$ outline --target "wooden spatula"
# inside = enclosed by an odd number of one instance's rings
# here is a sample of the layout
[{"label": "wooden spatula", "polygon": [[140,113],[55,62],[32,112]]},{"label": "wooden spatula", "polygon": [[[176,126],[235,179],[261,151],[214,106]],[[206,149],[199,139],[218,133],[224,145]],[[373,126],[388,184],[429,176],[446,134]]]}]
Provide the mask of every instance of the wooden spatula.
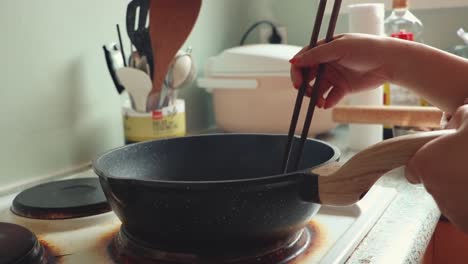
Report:
[{"label": "wooden spatula", "polygon": [[181,47],[191,32],[198,16],[201,5],[201,0],[151,0],[150,7],[150,27],[149,29],[154,60],[153,75],[153,85],[152,90],[148,96],[147,111],[155,110],[159,102],[160,92],[164,82],[170,64],[177,52]]}]

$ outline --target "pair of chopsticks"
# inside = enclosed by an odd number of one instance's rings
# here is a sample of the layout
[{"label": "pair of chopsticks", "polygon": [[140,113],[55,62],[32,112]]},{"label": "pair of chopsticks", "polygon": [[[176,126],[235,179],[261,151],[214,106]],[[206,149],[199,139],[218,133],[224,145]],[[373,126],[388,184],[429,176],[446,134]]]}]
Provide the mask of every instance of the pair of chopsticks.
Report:
[{"label": "pair of chopsticks", "polygon": [[[302,68],[303,81],[297,95],[293,113],[288,134],[288,138],[283,163],[283,173],[287,173],[289,171],[294,171],[298,170],[302,158],[302,154],[305,142],[307,138],[313,115],[318,99],[318,91],[325,68],[325,65],[321,64],[318,67],[314,85],[312,91],[306,117],[298,147],[295,155],[292,154],[293,141],[301,107],[305,93],[309,84],[308,78],[310,73],[310,68]],[[309,45],[309,49],[316,47],[321,26],[325,11],[327,0],[320,0]],[[326,36],[326,42],[329,42],[333,40],[336,24],[341,6],[342,0],[335,0]],[[295,156],[295,160],[291,159]],[[291,168],[289,167],[293,164]]]}]

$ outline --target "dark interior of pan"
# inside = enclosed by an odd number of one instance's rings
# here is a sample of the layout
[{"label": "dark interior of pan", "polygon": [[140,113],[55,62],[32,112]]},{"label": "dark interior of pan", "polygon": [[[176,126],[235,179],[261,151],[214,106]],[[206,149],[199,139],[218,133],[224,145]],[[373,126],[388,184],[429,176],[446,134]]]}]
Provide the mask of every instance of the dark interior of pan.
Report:
[{"label": "dark interior of pan", "polygon": [[[188,137],[139,143],[116,149],[98,158],[97,169],[104,174],[118,178],[129,178],[141,180],[166,181],[174,182],[187,181],[217,181],[246,180],[282,174],[281,169],[287,137],[280,135],[229,134],[209,135]],[[300,170],[314,167],[338,158],[339,152],[336,148],[326,143],[315,140],[309,140],[306,144]]]}]

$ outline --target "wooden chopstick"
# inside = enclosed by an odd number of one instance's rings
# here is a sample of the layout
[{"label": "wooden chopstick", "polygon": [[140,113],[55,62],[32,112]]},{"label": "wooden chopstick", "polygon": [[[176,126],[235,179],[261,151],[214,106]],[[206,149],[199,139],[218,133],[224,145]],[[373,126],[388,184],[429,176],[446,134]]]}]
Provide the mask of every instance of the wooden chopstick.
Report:
[{"label": "wooden chopstick", "polygon": [[[294,171],[298,169],[302,158],[303,148],[308,135],[309,130],[318,98],[318,92],[321,81],[323,75],[325,70],[325,64],[320,64],[318,68],[317,73],[310,100],[306,117],[302,133],[297,152],[296,159],[293,169]],[[329,42],[333,40],[336,25],[341,5],[342,0],[335,0],[327,32],[326,38],[326,42]]]},{"label": "wooden chopstick", "polygon": [[[288,134],[288,138],[283,161],[283,168],[282,166],[283,173],[287,173],[291,157],[292,146],[293,141],[297,124],[304,96],[308,86],[307,78],[308,78],[310,72],[310,68],[303,68],[302,71],[303,81],[298,91],[296,99],[293,113]],[[317,45],[318,39],[319,34],[325,11],[327,0],[320,0],[310,40],[309,44],[309,48],[313,48]]]},{"label": "wooden chopstick", "polygon": [[[302,70],[303,77],[303,81],[297,95],[296,101],[288,135],[285,157],[283,163],[283,173],[287,173],[291,160],[291,156],[296,158],[293,164],[292,171],[298,170],[302,158],[302,154],[305,142],[307,138],[314,112],[318,99],[318,90],[326,65],[320,64],[317,71],[316,78],[312,91],[306,117],[296,155],[292,155],[293,140],[304,95],[310,80],[308,80],[310,69],[306,68]],[[309,48],[314,48],[317,44],[318,37],[326,6],[326,0],[321,0],[319,6],[309,46]],[[333,38],[342,0],[335,0],[326,36],[326,42],[330,42]]]}]

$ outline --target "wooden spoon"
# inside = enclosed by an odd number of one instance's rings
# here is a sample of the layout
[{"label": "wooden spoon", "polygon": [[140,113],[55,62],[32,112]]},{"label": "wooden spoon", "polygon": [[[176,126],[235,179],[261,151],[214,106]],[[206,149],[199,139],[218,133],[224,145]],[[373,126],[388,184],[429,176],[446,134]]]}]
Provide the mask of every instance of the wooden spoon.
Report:
[{"label": "wooden spoon", "polygon": [[191,32],[198,16],[201,5],[201,0],[151,0],[150,7],[150,25],[149,29],[154,60],[153,75],[153,87],[148,97],[147,110],[151,111],[156,109],[159,102],[160,92],[162,87],[169,67],[177,52],[186,40],[188,36]]}]

